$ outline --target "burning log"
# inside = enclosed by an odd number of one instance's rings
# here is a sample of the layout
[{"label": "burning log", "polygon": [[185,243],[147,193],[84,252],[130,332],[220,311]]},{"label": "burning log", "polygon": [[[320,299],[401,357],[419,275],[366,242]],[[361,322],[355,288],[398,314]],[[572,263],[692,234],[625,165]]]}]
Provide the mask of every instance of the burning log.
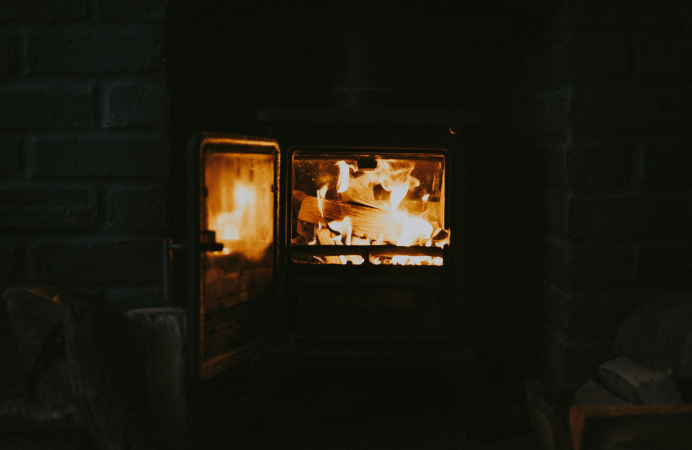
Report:
[{"label": "burning log", "polygon": [[355,205],[339,201],[323,200],[323,214],[320,213],[318,198],[304,195],[298,216],[298,220],[319,224],[326,228],[328,221],[342,221],[346,216],[350,217],[354,235],[374,240],[380,239],[387,242],[396,243],[403,230],[403,226],[390,212],[365,206]]},{"label": "burning log", "polygon": [[[344,245],[339,241],[335,241],[336,234],[327,228],[320,228],[316,233],[317,241],[322,245]],[[325,256],[325,258],[329,264],[343,264],[339,256]]]}]

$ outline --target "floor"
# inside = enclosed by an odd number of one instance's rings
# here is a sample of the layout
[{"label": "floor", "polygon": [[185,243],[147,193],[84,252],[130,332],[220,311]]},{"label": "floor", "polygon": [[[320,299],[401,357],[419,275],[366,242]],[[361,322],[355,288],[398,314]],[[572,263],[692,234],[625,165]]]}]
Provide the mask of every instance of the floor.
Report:
[{"label": "floor", "polygon": [[197,443],[199,449],[334,449],[338,450],[355,449],[371,450],[390,449],[535,450],[540,450],[523,407],[493,394],[491,387],[483,386],[483,381],[461,384],[457,381],[426,368],[409,368],[297,367],[270,366],[251,369],[246,373],[236,373],[205,388],[207,398]]}]

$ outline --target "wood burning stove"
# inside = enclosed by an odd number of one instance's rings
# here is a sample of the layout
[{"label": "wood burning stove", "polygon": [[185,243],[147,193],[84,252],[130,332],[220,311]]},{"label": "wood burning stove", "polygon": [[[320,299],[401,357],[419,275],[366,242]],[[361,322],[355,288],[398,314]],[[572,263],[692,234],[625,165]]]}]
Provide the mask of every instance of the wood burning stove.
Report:
[{"label": "wood burning stove", "polygon": [[191,140],[188,237],[186,242],[192,359],[195,372],[203,378],[211,377],[267,345],[272,336],[281,335],[295,342],[409,342],[441,339],[458,323],[450,323],[450,312],[460,301],[461,255],[466,232],[463,219],[465,131],[474,120],[472,113],[456,112],[265,110],[259,116],[271,138],[202,133]]}]

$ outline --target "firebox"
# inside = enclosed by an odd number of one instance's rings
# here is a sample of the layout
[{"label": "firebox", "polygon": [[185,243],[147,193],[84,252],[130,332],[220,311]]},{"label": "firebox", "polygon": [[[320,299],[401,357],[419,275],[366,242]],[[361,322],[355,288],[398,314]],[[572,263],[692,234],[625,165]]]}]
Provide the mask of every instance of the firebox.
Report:
[{"label": "firebox", "polygon": [[452,312],[462,302],[463,257],[466,228],[463,220],[465,135],[475,119],[472,113],[462,112],[272,110],[259,113],[269,138],[203,133],[192,138],[190,153],[188,237],[186,242],[192,355],[198,377],[209,378],[271,344],[280,335],[283,342],[310,342],[313,347],[325,342],[398,343],[440,340],[460,325]]}]

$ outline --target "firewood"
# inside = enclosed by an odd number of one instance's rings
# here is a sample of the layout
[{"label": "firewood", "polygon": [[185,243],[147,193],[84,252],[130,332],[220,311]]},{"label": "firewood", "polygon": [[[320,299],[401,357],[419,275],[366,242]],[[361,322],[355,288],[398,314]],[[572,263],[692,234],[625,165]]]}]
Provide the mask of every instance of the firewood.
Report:
[{"label": "firewood", "polygon": [[641,404],[679,404],[683,403],[681,395],[673,378],[665,372],[646,368],[625,357],[620,357],[600,365],[597,371],[600,379],[607,388],[622,398],[632,403]]},{"label": "firewood", "polygon": [[349,216],[351,220],[353,235],[374,240],[382,239],[387,242],[396,243],[403,230],[403,225],[389,212],[369,207],[351,204],[339,201],[323,200],[323,216],[320,212],[317,197],[305,196],[301,205],[298,220],[319,224],[326,228],[328,222],[336,220],[340,221]]},{"label": "firewood", "polygon": [[152,448],[152,418],[146,403],[144,388],[140,382],[142,376],[138,370],[126,321],[121,314],[84,303],[70,303],[66,304],[63,320],[65,335],[64,340],[70,380],[80,415],[98,449],[120,449],[143,450]]},{"label": "firewood", "polygon": [[632,403],[626,401],[615,395],[608,390],[597,383],[594,380],[590,379],[577,391],[572,400],[572,404],[589,405],[627,405]]},{"label": "firewood", "polygon": [[[317,239],[320,245],[342,245],[342,243],[334,241],[336,234],[327,228],[321,228],[316,232]],[[326,261],[330,264],[343,264],[339,256],[325,256]]]},{"label": "firewood", "polygon": [[166,449],[183,448],[186,437],[186,410],[184,385],[185,377],[185,343],[186,315],[183,309],[161,307],[130,310],[124,314],[134,341],[134,351],[138,354],[140,367],[143,369],[141,383],[145,386],[146,398],[157,435],[157,441],[164,444]]}]

